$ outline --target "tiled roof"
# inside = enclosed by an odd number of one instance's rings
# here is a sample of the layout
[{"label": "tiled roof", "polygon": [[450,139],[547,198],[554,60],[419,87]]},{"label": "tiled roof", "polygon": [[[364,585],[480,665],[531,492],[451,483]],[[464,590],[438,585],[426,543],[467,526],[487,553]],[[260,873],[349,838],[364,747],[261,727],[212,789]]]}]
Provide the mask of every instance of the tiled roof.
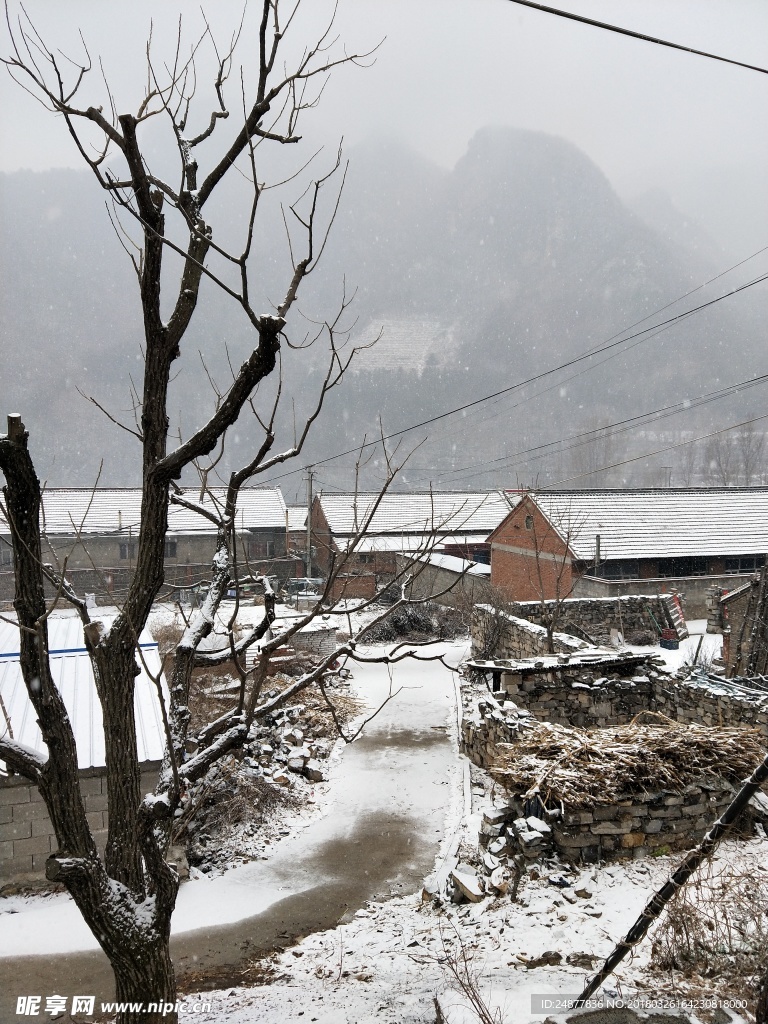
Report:
[{"label": "tiled roof", "polygon": [[[437,538],[431,533],[416,534],[402,533],[384,535],[378,534],[368,534],[360,539],[354,550],[361,553],[380,551],[410,553],[426,552],[435,548],[439,549],[447,545],[454,545],[465,547],[484,543],[487,536],[486,531],[479,534],[440,534]],[[346,549],[346,544],[344,540],[337,544],[342,551]]]},{"label": "tiled roof", "polygon": [[[141,492],[139,488],[94,489],[88,488],[47,488],[42,499],[46,531],[52,535],[70,535],[78,529],[87,534],[126,533],[130,530],[137,534],[140,522]],[[268,528],[285,529],[285,504],[280,488],[248,488],[241,491],[238,504],[237,523],[238,529]],[[173,534],[200,534],[215,533],[215,525],[203,516],[172,503],[169,507],[169,532]],[[220,508],[225,496],[225,488],[210,488],[212,495],[207,493],[201,503],[198,488],[183,489],[184,498],[215,512]],[[0,532],[8,532],[8,526],[0,512]]]},{"label": "tiled roof", "polygon": [[[63,698],[75,734],[79,768],[100,767],[105,764],[105,748],[101,705],[95,689],[90,660],[86,652],[81,622],[77,615],[51,616],[48,621],[51,668],[54,680]],[[19,662],[19,628],[5,620],[0,620],[0,694],[10,721],[15,741],[45,753],[45,748],[35,714],[24,683]],[[141,762],[161,760],[165,745],[164,730],[156,688],[146,669],[157,675],[162,670],[157,645],[147,630],[141,634],[140,641],[146,668],[138,661],[141,670],[134,683],[134,702],[139,758]],[[0,720],[0,730],[7,731],[4,714]],[[107,626],[111,620],[101,617]]]},{"label": "tiled roof", "polygon": [[[396,534],[436,532],[440,534],[462,532],[487,535],[505,518],[514,502],[501,491],[465,492],[436,492],[399,493],[387,492],[381,501],[368,530],[369,534]],[[350,493],[320,494],[319,500],[332,533],[337,536],[354,533],[378,498],[378,493]]]},{"label": "tiled roof", "polygon": [[600,534],[601,559],[611,559],[764,554],[768,551],[768,488],[712,488],[538,492],[532,495],[544,513],[562,534],[571,533],[571,546],[576,557],[587,560],[595,557],[595,535]]}]

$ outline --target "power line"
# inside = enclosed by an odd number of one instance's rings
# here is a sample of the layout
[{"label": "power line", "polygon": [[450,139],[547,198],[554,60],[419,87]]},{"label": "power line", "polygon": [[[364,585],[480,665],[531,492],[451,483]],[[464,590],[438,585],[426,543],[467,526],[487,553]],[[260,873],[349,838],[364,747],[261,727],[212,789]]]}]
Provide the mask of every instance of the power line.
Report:
[{"label": "power line", "polygon": [[[436,474],[438,479],[451,475],[465,474],[469,478],[487,473],[491,467],[495,469],[510,469],[553,454],[561,454],[592,443],[609,433],[613,437],[636,428],[653,419],[665,419],[683,412],[699,409],[723,398],[731,396],[749,388],[768,383],[767,373],[702,395],[608,424],[524,449],[509,455],[486,461],[483,469],[473,473],[466,472],[476,468],[476,463],[460,467],[453,467],[445,472]],[[567,441],[577,442],[562,448],[557,447]],[[514,461],[525,455],[533,455],[533,458]]]},{"label": "power line", "polygon": [[[485,413],[482,422],[486,424],[492,419],[497,418],[502,414],[507,415],[524,404],[563,386],[585,374],[593,372],[613,359],[624,355],[634,348],[669,329],[674,324],[667,324],[652,333],[624,349],[616,350],[598,362],[580,369],[575,373],[523,398],[515,404],[492,414]],[[612,335],[606,341],[612,341],[616,339],[696,293],[757,257],[768,251],[768,245],[719,273],[663,306]],[[589,354],[593,354],[606,342],[602,342],[585,351]],[[452,430],[449,429],[442,435],[444,440]],[[462,427],[459,423],[452,429],[457,430]],[[495,404],[501,404],[501,397]],[[626,337],[625,341],[632,340]]]},{"label": "power line", "polygon": [[559,480],[545,488],[547,490],[554,489],[565,483],[591,476],[638,461],[650,458],[656,455],[701,441],[737,429],[750,425],[768,418],[768,413],[745,420],[735,424],[712,431],[694,438],[672,444],[653,451],[592,470]]},{"label": "power line", "polygon": [[[759,276],[719,296],[672,317],[653,326],[623,338],[615,335],[608,341],[561,364],[526,379],[487,395],[411,425],[355,447],[315,461],[313,465],[320,466],[352,454],[357,454],[365,449],[404,435],[495,399],[575,365],[602,353],[613,349],[637,338],[641,338],[689,317],[724,300],[768,279],[768,273]],[[300,472],[306,471],[306,467],[302,466],[270,478],[270,483]],[[652,313],[646,319],[658,314]],[[666,309],[673,303],[661,308]]]},{"label": "power line", "polygon": [[738,61],[719,55],[707,52],[611,24],[603,22],[570,12],[537,3],[532,0],[507,0],[510,2],[549,14],[644,41],[715,60],[762,73],[768,74],[768,69]]}]

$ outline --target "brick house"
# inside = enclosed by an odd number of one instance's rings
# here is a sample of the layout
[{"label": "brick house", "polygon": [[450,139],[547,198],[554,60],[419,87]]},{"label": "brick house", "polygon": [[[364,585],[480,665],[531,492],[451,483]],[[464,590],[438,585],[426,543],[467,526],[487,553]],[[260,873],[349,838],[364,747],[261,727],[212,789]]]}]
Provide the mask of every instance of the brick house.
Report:
[{"label": "brick house", "polygon": [[576,557],[571,547],[572,537],[570,522],[550,521],[531,494],[525,494],[515,507],[491,534],[488,539],[491,549],[491,585],[514,601],[534,601],[542,598],[548,600],[568,597],[573,589]]},{"label": "brick house", "polygon": [[[139,488],[52,488],[44,490],[43,503],[44,528],[43,554],[46,561],[62,563],[66,556],[68,575],[79,592],[92,592],[111,603],[126,590],[134,569],[140,523],[141,492]],[[238,552],[241,571],[255,573],[262,571],[286,577],[296,575],[296,559],[287,558],[286,506],[280,488],[246,488],[241,491],[237,514]],[[215,524],[200,514],[172,503],[169,508],[165,555],[165,581],[171,587],[189,587],[209,577],[216,536]],[[0,511],[0,601],[13,599],[14,579],[9,527]],[[190,488],[181,492],[186,499],[214,512],[220,511],[225,495],[225,488],[209,488],[201,502],[199,490]]]},{"label": "brick house", "polygon": [[[488,536],[510,510],[511,500],[501,491],[479,492],[440,492],[386,493],[376,506],[380,494],[371,492],[318,494],[314,499],[311,518],[312,559],[315,570],[327,574],[333,564],[348,576],[366,576],[382,582],[396,573],[396,556],[423,554],[430,550],[488,564],[490,557]],[[365,525],[365,536],[358,536]]]},{"label": "brick house", "polygon": [[567,595],[599,597],[630,593],[653,594],[681,590],[686,596],[688,617],[706,617],[707,591],[715,584],[731,590],[762,565],[768,548],[768,487],[738,488],[624,489],[609,490],[514,492],[522,499],[491,535],[491,582],[514,600],[533,600]]}]

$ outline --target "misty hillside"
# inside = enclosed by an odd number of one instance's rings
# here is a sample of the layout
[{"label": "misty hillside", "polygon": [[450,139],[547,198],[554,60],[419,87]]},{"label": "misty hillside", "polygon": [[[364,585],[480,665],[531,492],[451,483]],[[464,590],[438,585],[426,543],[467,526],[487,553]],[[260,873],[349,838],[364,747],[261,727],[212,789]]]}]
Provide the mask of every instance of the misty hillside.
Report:
[{"label": "misty hillside", "polygon": [[[349,317],[352,344],[382,338],[371,351],[361,353],[347,385],[328,404],[303,463],[346,449],[377,432],[379,416],[388,432],[535,375],[599,345],[723,269],[714,243],[655,194],[627,209],[598,168],[577,147],[553,136],[508,128],[488,128],[478,132],[451,172],[399,146],[379,141],[353,151],[341,206],[322,263],[304,293],[302,309],[328,317],[341,293],[341,281],[355,298]],[[2,176],[4,319],[0,366],[6,408],[21,411],[32,433],[41,471],[52,484],[89,484],[105,455],[102,483],[136,484],[138,471],[128,461],[133,441],[76,394],[76,385],[130,422],[129,374],[139,381],[141,326],[135,275],[110,226],[101,194],[86,171]],[[693,318],[574,379],[547,379],[556,389],[533,401],[534,389],[433,430],[410,471],[414,486],[445,472],[442,486],[465,486],[457,467],[506,455],[511,447],[564,435],[584,422],[605,422],[746,377],[759,365],[761,301],[754,292]],[[208,369],[226,387],[226,352],[236,366],[247,353],[250,336],[242,315],[209,284],[187,347],[193,356],[175,385],[172,413],[186,436],[213,401],[196,349],[205,348]],[[280,295],[286,249],[278,210],[267,216],[257,242],[263,257],[259,282],[266,300]],[[306,353],[286,352],[285,372],[299,399],[281,422],[286,430],[307,406],[323,360],[319,347]],[[221,207],[217,237],[236,237],[240,221],[234,207]],[[326,470],[327,480],[343,485],[350,460]],[[242,450],[252,442],[246,429],[238,439]],[[514,485],[514,480],[490,477],[484,482]]]}]

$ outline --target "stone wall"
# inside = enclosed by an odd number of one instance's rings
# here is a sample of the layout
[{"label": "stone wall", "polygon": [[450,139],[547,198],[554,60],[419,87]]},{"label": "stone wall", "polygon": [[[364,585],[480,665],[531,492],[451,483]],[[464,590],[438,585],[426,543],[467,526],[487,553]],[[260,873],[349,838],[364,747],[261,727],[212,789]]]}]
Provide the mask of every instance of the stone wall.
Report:
[{"label": "stone wall", "polygon": [[537,720],[578,727],[603,727],[626,724],[643,711],[658,712],[679,723],[718,726],[748,725],[756,727],[768,739],[768,692],[748,693],[723,681],[719,684],[707,678],[681,681],[671,676],[649,658],[644,667],[629,674],[618,667],[608,672],[577,663],[521,673],[508,670],[501,675],[502,691],[519,707],[530,712]]},{"label": "stone wall", "polygon": [[[19,776],[0,777],[0,886],[13,881],[32,881],[45,879],[45,862],[50,853],[57,849],[56,838],[44,803],[37,787]],[[103,769],[89,769],[81,773],[80,784],[85,804],[87,818],[100,852],[104,850],[107,834],[107,790],[106,777]],[[157,765],[150,765],[142,773],[141,780],[142,792],[152,792],[157,782]]]},{"label": "stone wall", "polygon": [[708,590],[713,586],[718,586],[729,590],[733,590],[749,579],[751,574],[725,574],[718,576],[682,577],[665,577],[646,580],[629,580],[611,581],[589,576],[577,578],[572,591],[573,597],[613,597],[630,592],[635,595],[645,595],[652,596],[677,591],[682,600],[685,614],[688,619],[702,619],[707,617]]},{"label": "stone wall", "polygon": [[727,781],[716,778],[705,778],[679,790],[661,790],[655,793],[624,794],[614,803],[584,808],[565,808],[564,812],[542,816],[530,813],[531,808],[519,797],[512,797],[503,814],[497,813],[495,822],[483,822],[479,837],[481,845],[488,845],[492,856],[516,857],[521,854],[528,861],[556,852],[567,861],[581,863],[640,857],[691,848],[701,841],[710,826],[733,800],[734,789]]},{"label": "stone wall", "polygon": [[[473,654],[483,657],[508,658],[528,658],[546,654],[548,650],[546,629],[538,624],[484,604],[474,606],[472,617],[471,632],[473,644]],[[573,636],[556,632],[553,637],[555,652],[572,654],[586,645]],[[495,640],[494,651],[487,650],[491,637]]]},{"label": "stone wall", "polygon": [[423,600],[432,600],[436,603],[449,607],[466,608],[479,602],[488,601],[492,592],[489,574],[465,573],[431,563],[427,559],[398,553],[396,557],[396,571],[403,578],[407,575],[412,575],[412,580],[409,587],[409,596],[414,599]]},{"label": "stone wall", "polygon": [[520,707],[529,711],[537,720],[577,727],[603,727],[628,723],[639,713],[645,710],[655,709],[654,686],[660,680],[655,668],[650,668],[650,673],[629,669],[630,675],[618,668],[599,674],[583,666],[575,665],[559,671],[551,670],[522,675],[512,672],[502,675],[502,690]]},{"label": "stone wall", "polygon": [[[473,699],[465,687],[460,749],[478,766],[488,769],[494,761],[499,743],[514,744],[522,734],[544,721],[577,727],[622,725],[644,710],[657,711],[680,723],[714,726],[755,726],[768,739],[768,693],[740,693],[737,689],[708,680],[681,682],[672,678],[650,659],[630,676],[606,672],[583,665],[504,673],[499,701],[489,694]],[[566,859],[585,862],[608,858],[640,856],[662,850],[675,850],[695,845],[733,797],[734,788],[722,778],[703,778],[691,786],[640,794],[627,794],[613,803],[585,808],[564,808],[563,816],[544,814],[537,800],[524,802],[521,794],[512,794],[505,818],[481,831],[481,842],[494,841],[494,854],[503,838],[508,853],[534,858],[554,849]]]},{"label": "stone wall", "polygon": [[[561,602],[557,627],[567,634],[569,625],[573,625],[590,635],[599,637],[615,629],[628,638],[634,634],[650,632],[657,636],[656,624],[661,628],[674,627],[671,606],[672,594],[634,595],[606,597],[571,597]],[[518,616],[543,625],[543,618],[550,610],[551,602],[546,602],[543,610],[540,602],[516,602],[513,609]]]}]

